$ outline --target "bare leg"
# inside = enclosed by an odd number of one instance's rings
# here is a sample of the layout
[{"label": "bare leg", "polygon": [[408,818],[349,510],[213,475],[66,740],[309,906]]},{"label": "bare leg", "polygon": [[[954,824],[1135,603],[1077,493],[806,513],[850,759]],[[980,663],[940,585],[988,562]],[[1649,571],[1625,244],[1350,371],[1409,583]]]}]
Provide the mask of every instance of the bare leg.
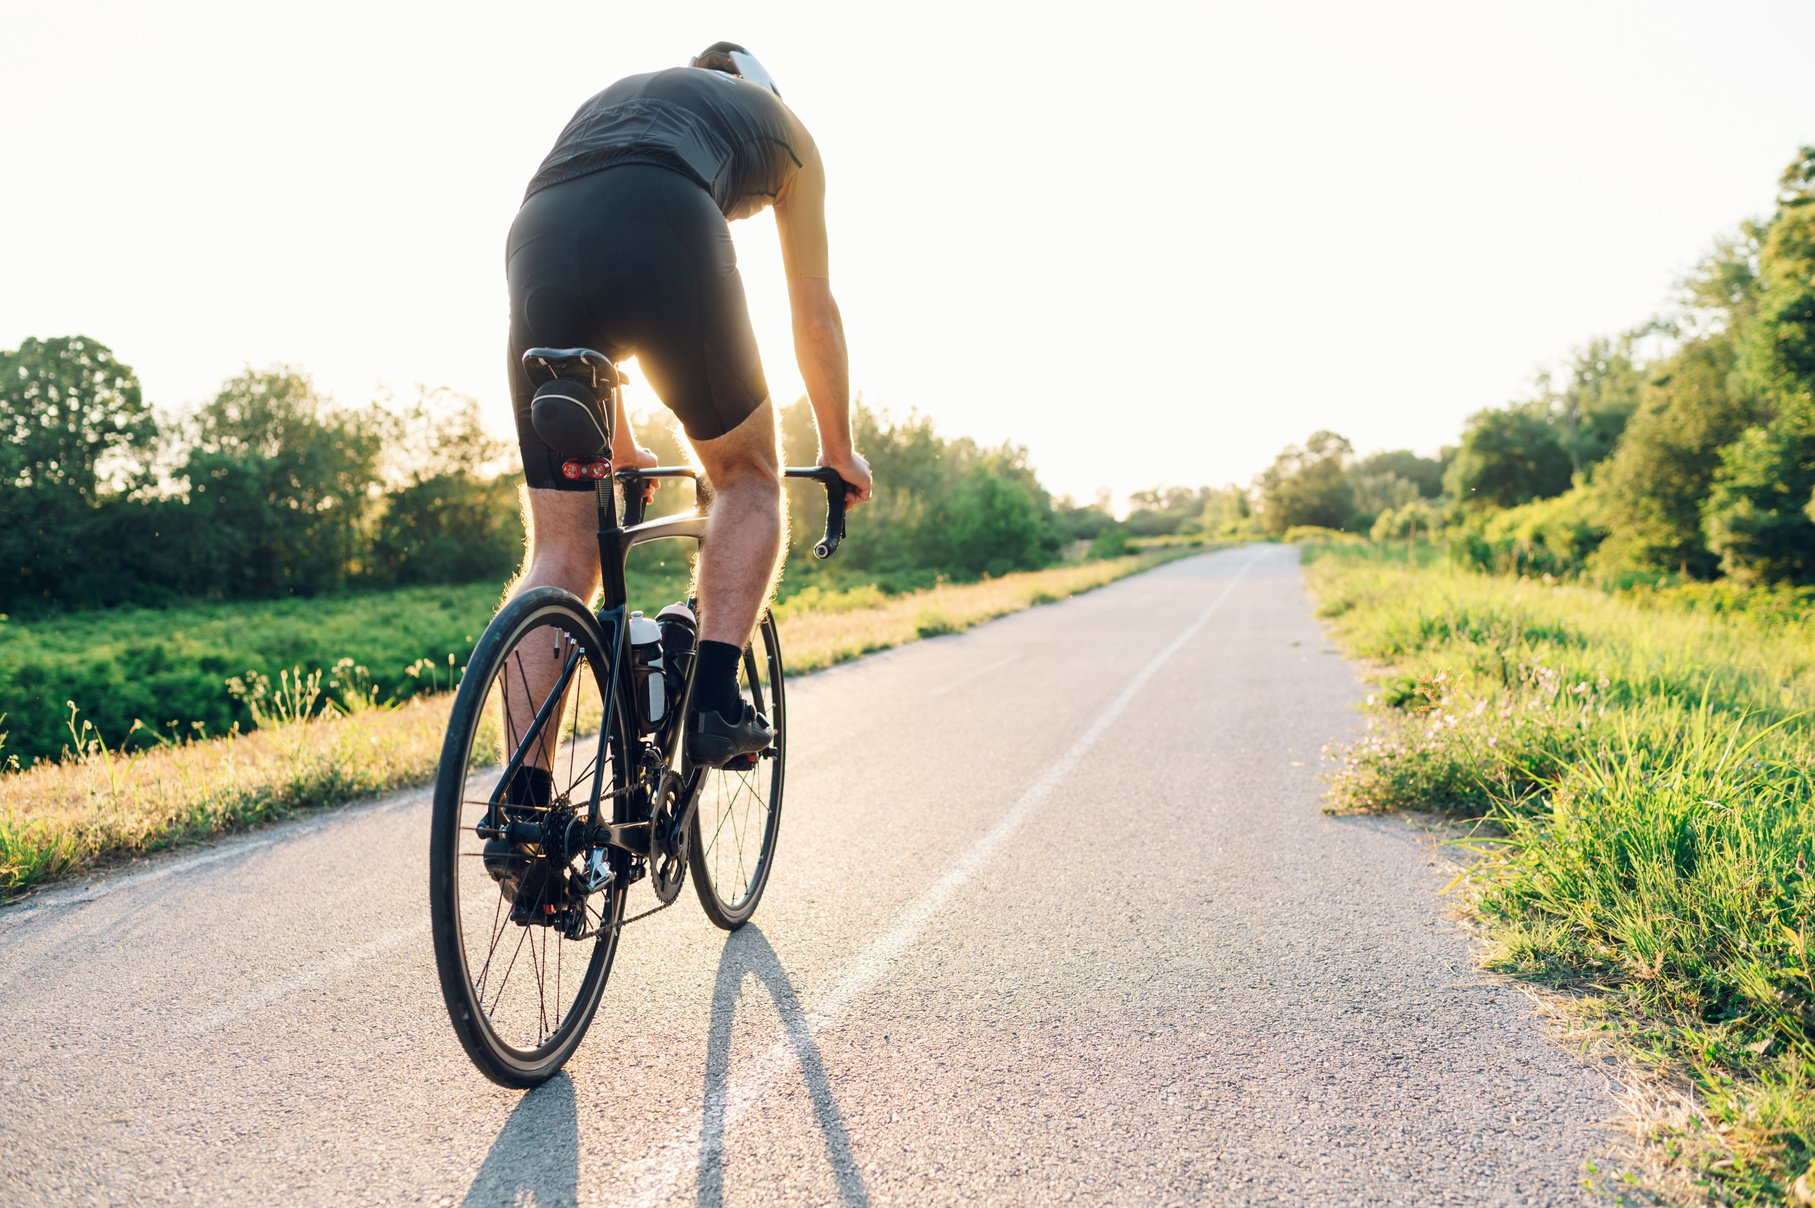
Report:
[{"label": "bare leg", "polygon": [[698,581],[700,640],[747,646],[774,584],[782,547],[781,481],[774,410],[767,400],[734,430],[713,440],[692,442],[714,490],[710,515],[699,558]]},{"label": "bare leg", "polygon": [[[588,602],[601,584],[596,535],[598,520],[594,493],[529,488],[527,494],[526,514],[528,538],[523,569],[507,593],[511,599],[535,587],[548,586],[562,587]],[[523,737],[520,727],[533,717],[560,674],[560,658],[552,646],[535,643],[519,646],[505,693],[507,751],[514,749]],[[527,763],[549,771],[553,735],[526,756]]]}]

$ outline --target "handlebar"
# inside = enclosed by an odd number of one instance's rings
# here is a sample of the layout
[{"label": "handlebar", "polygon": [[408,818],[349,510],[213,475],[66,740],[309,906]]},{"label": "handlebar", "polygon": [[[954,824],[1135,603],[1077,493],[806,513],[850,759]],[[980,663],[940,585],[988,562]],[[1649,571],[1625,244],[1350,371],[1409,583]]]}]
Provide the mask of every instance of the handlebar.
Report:
[{"label": "handlebar", "polygon": [[[813,550],[819,559],[828,558],[836,551],[845,535],[846,492],[849,486],[833,468],[817,467],[789,467],[782,470],[785,478],[809,479],[820,483],[827,494],[827,516],[824,534]],[[641,487],[644,481],[668,478],[689,478],[698,483],[700,473],[689,467],[652,467],[647,469],[625,468],[617,470],[613,476],[624,488],[625,512],[624,523],[630,527],[642,522],[645,500]]]},{"label": "handlebar", "polygon": [[827,519],[823,537],[814,547],[815,555],[821,559],[829,558],[838,547],[845,535],[846,494],[849,484],[831,467],[791,467],[784,470],[784,477],[810,479],[818,482],[825,488],[827,500]]}]

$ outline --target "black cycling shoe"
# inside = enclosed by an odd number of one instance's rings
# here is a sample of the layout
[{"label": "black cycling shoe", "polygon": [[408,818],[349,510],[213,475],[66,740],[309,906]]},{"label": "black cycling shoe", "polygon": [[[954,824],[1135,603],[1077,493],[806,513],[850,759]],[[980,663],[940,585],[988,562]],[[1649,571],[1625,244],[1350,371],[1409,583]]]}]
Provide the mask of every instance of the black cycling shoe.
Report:
[{"label": "black cycling shoe", "polygon": [[768,748],[774,742],[774,728],[749,702],[739,700],[739,717],[732,721],[716,711],[696,710],[688,720],[688,755],[694,763],[719,769],[743,757],[752,756]]}]

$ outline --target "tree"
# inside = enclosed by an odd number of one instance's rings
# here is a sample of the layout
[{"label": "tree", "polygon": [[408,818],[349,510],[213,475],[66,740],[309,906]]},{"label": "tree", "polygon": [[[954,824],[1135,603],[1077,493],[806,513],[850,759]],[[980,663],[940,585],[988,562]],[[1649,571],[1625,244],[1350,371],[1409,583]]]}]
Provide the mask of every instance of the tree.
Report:
[{"label": "tree", "polygon": [[1558,495],[1570,486],[1571,462],[1557,429],[1530,408],[1487,409],[1470,418],[1461,446],[1446,474],[1445,486],[1464,507],[1511,507],[1536,499]]},{"label": "tree", "polygon": [[119,594],[111,550],[118,549],[112,523],[128,492],[146,483],[156,428],[133,371],[116,360],[108,347],[83,335],[46,340],[27,339],[15,350],[0,352],[0,609],[37,608],[54,601],[109,602]]},{"label": "tree", "polygon": [[1043,566],[1053,554],[1048,506],[1043,506],[1018,476],[1000,473],[993,459],[985,459],[969,472],[953,495],[949,536],[952,567],[971,574],[997,575]]},{"label": "tree", "polygon": [[1061,497],[1054,502],[1052,524],[1061,548],[1077,542],[1092,542],[1106,531],[1119,531],[1119,526],[1109,509],[1110,493],[1105,488],[1091,504],[1080,504],[1068,496]]},{"label": "tree", "polygon": [[103,472],[110,456],[148,451],[157,429],[133,371],[116,360],[108,347],[82,335],[47,340],[26,339],[18,349],[0,354],[0,483],[29,489],[71,492],[85,502],[93,502],[103,486]]},{"label": "tree", "polygon": [[1222,488],[1205,488],[1205,499],[1196,520],[1183,531],[1197,531],[1213,536],[1250,536],[1254,531],[1253,504],[1246,489],[1232,484]]},{"label": "tree", "polygon": [[1695,271],[1678,285],[1681,319],[1660,324],[1692,340],[1731,329],[1750,313],[1759,290],[1758,257],[1764,231],[1763,224],[1747,221],[1731,233],[1716,238],[1714,249],[1699,263]]},{"label": "tree", "polygon": [[379,471],[382,430],[372,415],[342,410],[317,393],[308,378],[292,368],[247,371],[231,380],[191,421],[192,444],[180,472],[189,489],[190,528],[187,553],[198,578],[212,593],[233,596],[313,594],[341,586],[362,569],[368,516],[382,484]]},{"label": "tree", "polygon": [[1574,352],[1566,386],[1546,399],[1575,473],[1581,473],[1609,457],[1638,403],[1642,376],[1632,354],[1632,335],[1615,340],[1599,336]]},{"label": "tree", "polygon": [[1599,566],[1673,570],[1708,578],[1718,570],[1718,560],[1705,543],[1701,514],[1724,448],[1756,421],[1760,404],[1737,377],[1733,332],[1724,330],[1689,342],[1656,369],[1641,390],[1641,400],[1615,450],[1596,477],[1607,537],[1594,557]]},{"label": "tree", "polygon": [[1357,481],[1363,476],[1392,475],[1412,483],[1422,498],[1431,499],[1439,497],[1443,489],[1443,475],[1448,459],[1423,457],[1408,450],[1402,449],[1378,452],[1358,460],[1351,469]]},{"label": "tree", "polygon": [[1709,550],[1719,557],[1722,572],[1741,582],[1815,581],[1815,451],[1815,408],[1805,407],[1796,413],[1780,415],[1769,427],[1752,427],[1722,450],[1704,509],[1704,530]]},{"label": "tree", "polygon": [[1723,572],[1743,581],[1815,580],[1815,529],[1806,510],[1815,486],[1815,147],[1804,147],[1781,177],[1778,209],[1766,228],[1758,250],[1753,303],[1735,333],[1741,377],[1757,399],[1756,423],[1722,449],[1702,511],[1703,533]]},{"label": "tree", "polygon": [[1349,526],[1354,512],[1354,490],[1345,471],[1353,452],[1349,440],[1333,432],[1325,430],[1314,433],[1303,446],[1289,446],[1257,480],[1261,520],[1266,532],[1278,536],[1295,526],[1306,525],[1342,529]]},{"label": "tree", "polygon": [[1408,479],[1392,472],[1360,473],[1351,472],[1350,477],[1354,493],[1354,510],[1353,527],[1358,531],[1369,529],[1381,515],[1423,498],[1418,486]]},{"label": "tree", "polygon": [[[895,581],[929,581],[936,574],[988,574],[1042,565],[1056,555],[1064,539],[1049,496],[1035,474],[1025,449],[1011,444],[985,450],[968,438],[945,440],[927,417],[912,412],[898,420],[859,401],[853,412],[854,438],[875,471],[877,487],[861,514],[863,539],[844,546],[837,560],[837,572],[860,570]],[[790,577],[816,574],[810,551],[819,534],[821,500],[803,491],[791,492]],[[781,420],[784,454],[790,463],[812,462],[815,448],[810,406],[804,397],[783,410]]]},{"label": "tree", "polygon": [[1132,493],[1129,497],[1131,509],[1124,522],[1129,536],[1150,537],[1176,534],[1201,514],[1210,494],[1209,488],[1196,489],[1166,485]]},{"label": "tree", "polygon": [[496,473],[505,445],[489,434],[475,399],[445,391],[422,391],[410,406],[390,409],[384,417],[388,488],[375,527],[365,573],[383,583],[460,583],[509,576],[524,546],[514,475]]}]

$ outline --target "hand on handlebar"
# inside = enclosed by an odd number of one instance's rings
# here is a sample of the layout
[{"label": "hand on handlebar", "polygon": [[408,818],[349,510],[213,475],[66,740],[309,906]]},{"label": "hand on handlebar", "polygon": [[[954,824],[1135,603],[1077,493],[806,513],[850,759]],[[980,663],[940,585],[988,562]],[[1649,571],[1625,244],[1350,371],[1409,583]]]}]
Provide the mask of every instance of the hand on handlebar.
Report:
[{"label": "hand on handlebar", "polygon": [[[614,457],[614,466],[619,469],[631,468],[640,469],[648,469],[658,466],[660,459],[654,451],[635,443],[628,458]],[[643,480],[641,484],[642,496],[645,505],[652,502],[660,481],[652,478]]]},{"label": "hand on handlebar", "polygon": [[870,500],[872,492],[872,474],[867,460],[854,451],[843,457],[831,457],[822,452],[817,461],[817,465],[835,470],[847,483],[846,502],[849,507]]}]

